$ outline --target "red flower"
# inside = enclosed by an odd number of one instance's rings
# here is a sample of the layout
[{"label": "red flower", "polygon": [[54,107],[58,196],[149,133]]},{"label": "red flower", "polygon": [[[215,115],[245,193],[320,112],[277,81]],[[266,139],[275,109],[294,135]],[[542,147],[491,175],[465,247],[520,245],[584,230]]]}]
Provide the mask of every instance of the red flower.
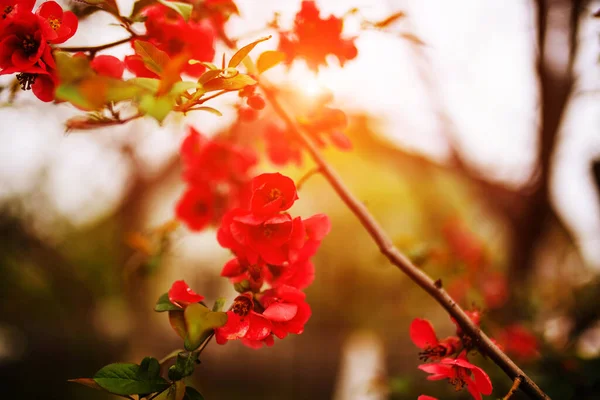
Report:
[{"label": "red flower", "polygon": [[168,293],[169,299],[170,302],[184,308],[189,305],[195,303],[202,301],[205,298],[191,290],[184,280],[179,280],[174,282]]},{"label": "red flower", "polygon": [[263,136],[266,143],[266,151],[268,156],[272,163],[278,166],[284,166],[289,163],[292,162],[299,166],[302,164],[302,157],[301,148],[294,137],[287,130],[282,130],[275,125],[268,125]]},{"label": "red flower", "polygon": [[259,257],[267,263],[278,265],[288,261],[288,249],[286,246],[290,241],[294,224],[290,215],[286,213],[273,216],[266,219],[257,217],[248,211],[233,217],[229,230],[236,242],[243,246],[243,254],[247,257],[250,262],[258,262]]},{"label": "red flower", "polygon": [[450,355],[456,352],[460,343],[460,338],[452,336],[439,341],[433,328],[430,322],[424,319],[417,318],[412,321],[410,328],[410,335],[411,339],[415,345],[423,350],[420,354],[420,359],[424,361],[439,359]]},{"label": "red flower", "polygon": [[417,400],[437,400],[439,399],[426,395],[420,395]]},{"label": "red flower", "polygon": [[321,19],[314,1],[303,1],[301,9],[296,15],[293,33],[281,33],[280,37],[279,50],[286,53],[288,65],[295,57],[303,58],[311,69],[318,70],[319,65],[326,65],[326,56],[334,53],[342,66],[346,61],[356,57],[357,51],[353,39],[342,39],[343,19],[332,16],[326,19]]},{"label": "red flower", "polygon": [[[306,260],[316,254],[321,242],[331,229],[331,222],[328,216],[324,214],[317,214],[303,221],[301,226],[296,225],[297,232],[293,236],[296,242],[290,248],[290,262],[296,262]],[[299,240],[303,243],[298,244],[298,235],[302,235],[304,238]]]},{"label": "red flower", "polygon": [[261,341],[267,337],[271,332],[272,325],[270,321],[255,311],[255,304],[250,293],[244,293],[235,299],[231,310],[227,312],[228,318],[227,323],[222,327],[215,329],[215,337],[218,344],[224,344],[229,340],[233,340],[243,338],[252,342],[257,341]]},{"label": "red flower", "polygon": [[498,341],[502,346],[506,352],[524,360],[530,360],[539,357],[539,345],[538,340],[534,334],[527,328],[519,324],[514,324],[504,329],[498,336]]},{"label": "red flower", "polygon": [[118,79],[122,78],[125,66],[124,63],[117,58],[113,56],[109,55],[96,55],[90,65],[93,70],[100,75],[106,76]]},{"label": "red flower", "polygon": [[482,399],[481,394],[490,395],[492,391],[492,384],[488,375],[480,368],[468,362],[464,351],[457,359],[445,358],[438,363],[421,364],[418,368],[431,374],[427,379],[434,380],[448,379],[450,383],[454,386],[456,390],[460,390],[465,386],[474,399],[478,400]]},{"label": "red flower", "polygon": [[1,33],[0,40],[0,74],[11,74],[17,72],[21,72],[28,73],[31,68],[35,66],[45,69],[46,65],[55,66],[50,50],[42,31],[41,20],[33,14],[29,13],[19,13],[9,24],[5,26]]},{"label": "red flower", "polygon": [[315,273],[315,269],[313,263],[307,259],[287,265],[278,266],[270,265],[268,267],[268,274],[266,274],[265,278],[274,288],[282,285],[290,286],[299,289],[303,289],[309,286],[314,281]]},{"label": "red flower", "polygon": [[[56,76],[45,71],[41,71],[33,77],[33,82],[31,86],[32,91],[36,97],[42,101],[47,102],[53,101],[55,98],[55,91],[58,80]],[[18,74],[22,76],[25,74]]]},{"label": "red flower", "polygon": [[78,20],[74,13],[70,11],[65,12],[59,4],[53,1],[47,1],[42,4],[38,10],[37,13],[43,20],[42,28],[45,38],[48,42],[56,44],[63,43],[74,35],[78,26]]},{"label": "red flower", "polygon": [[311,316],[311,310],[309,306],[305,301],[305,293],[295,288],[288,286],[279,286],[279,287],[265,291],[260,298],[260,303],[265,309],[262,315],[272,322],[272,333],[276,336],[281,339],[285,338],[289,333],[299,334],[303,333],[304,326]]},{"label": "red flower", "polygon": [[190,187],[186,190],[177,204],[175,210],[177,218],[185,222],[189,229],[196,231],[201,230],[211,222],[213,217],[213,205],[214,199],[212,193],[208,185],[202,186],[194,186]]},{"label": "red flower", "polygon": [[10,22],[16,16],[21,13],[31,13],[33,8],[35,4],[35,0],[0,0],[0,29],[2,28],[2,24]]},{"label": "red flower", "polygon": [[288,210],[298,198],[295,184],[293,180],[279,173],[266,173],[255,177],[252,181],[252,188],[253,192],[251,200],[251,211],[257,215],[271,215],[283,211]]},{"label": "red flower", "polygon": [[[215,37],[215,33],[210,21],[206,20],[196,21],[190,19],[187,23],[180,14],[161,4],[156,4],[145,8],[143,13],[146,17],[145,24],[150,41],[157,47],[166,52],[169,56],[173,57],[183,53],[189,53],[192,59],[203,61],[212,61],[215,54],[214,45]],[[186,65],[183,72],[193,76],[199,76],[204,72],[205,68],[202,64]]]},{"label": "red flower", "polygon": [[257,162],[256,157],[253,153],[242,147],[237,146],[229,142],[217,139],[207,139],[192,127],[190,125],[188,135],[182,143],[181,150],[182,157],[184,164],[184,179],[191,183],[202,181],[245,181],[250,168],[254,166]]},{"label": "red flower", "polygon": [[262,262],[252,263],[249,262],[245,259],[236,257],[226,263],[221,272],[221,276],[228,277],[234,283],[240,282],[247,279],[251,291],[256,292],[260,291],[265,279],[265,275],[269,274],[269,270],[266,264]]},{"label": "red flower", "polygon": [[[465,310],[465,314],[471,319],[476,326],[479,326],[481,322],[481,311],[477,310]],[[463,333],[462,328],[458,324],[455,319],[451,317],[452,322],[455,324],[456,328],[456,332],[457,336],[462,337]]]}]

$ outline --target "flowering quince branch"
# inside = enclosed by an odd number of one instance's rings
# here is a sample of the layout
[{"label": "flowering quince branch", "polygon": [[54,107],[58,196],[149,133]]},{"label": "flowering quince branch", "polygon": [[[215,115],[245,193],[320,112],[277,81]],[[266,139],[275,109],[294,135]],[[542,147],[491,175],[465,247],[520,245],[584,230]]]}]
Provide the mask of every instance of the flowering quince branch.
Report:
[{"label": "flowering quince branch", "polygon": [[[299,198],[298,189],[315,173],[321,173],[365,228],[388,259],[443,306],[457,326],[456,335],[439,340],[428,320],[414,319],[409,333],[424,363],[418,367],[429,374],[428,380],[446,379],[457,389],[466,388],[475,400],[492,393],[492,384],[486,373],[466,358],[469,351],[478,350],[492,359],[515,382],[506,399],[519,388],[538,400],[549,398],[479,327],[480,313],[463,311],[443,288],[440,280],[434,281],[400,252],[362,203],[354,197],[318,150],[329,142],[341,150],[351,150],[350,140],[341,132],[347,124],[345,113],[320,103],[311,114],[295,120],[279,101],[277,91],[260,74],[281,62],[289,66],[295,59],[303,59],[314,72],[333,54],[341,66],[358,55],[354,39],[342,37],[344,18],[322,17],[314,1],[303,1],[291,31],[279,31],[279,51],[265,51],[254,63],[248,56],[257,44],[271,37],[261,38],[237,50],[234,41],[228,39],[223,26],[229,16],[238,12],[232,0],[208,0],[190,3],[166,0],[138,0],[130,16],[122,16],[115,0],[84,0],[115,16],[131,36],[111,43],[90,47],[56,47],[73,36],[79,23],[73,13],[48,0],[33,13],[34,0],[0,0],[0,74],[15,74],[23,90],[31,90],[41,101],[67,101],[90,114],[67,121],[68,129],[88,129],[122,124],[149,114],[161,124],[170,112],[208,111],[220,115],[219,111],[202,104],[230,92],[236,92],[245,104],[238,107],[238,123],[252,121],[267,104],[265,98],[285,125],[285,130],[270,124],[264,131],[267,153],[274,165],[302,164],[302,150],[306,150],[317,165],[297,182],[279,173],[255,173],[259,157],[234,134],[206,138],[192,126],[181,145],[182,177],[186,187],[174,210],[177,218],[193,232],[216,226],[218,244],[232,252],[232,258],[222,268],[221,275],[230,280],[238,294],[225,312],[225,299],[216,299],[209,309],[203,296],[193,291],[183,280],[176,281],[154,306],[156,312],[165,312],[174,331],[183,340],[184,350],[173,352],[160,361],[148,356],[139,363],[114,363],[101,368],[92,379],[77,379],[73,381],[130,399],[197,400],[203,397],[183,380],[192,374],[202,352],[214,338],[220,346],[234,339],[251,348],[270,346],[291,334],[301,334],[312,313],[304,291],[314,280],[315,268],[311,260],[332,227],[327,215],[317,214],[307,219],[292,215],[289,210]],[[236,52],[226,64],[225,55],[220,68],[209,62],[215,57],[214,42],[217,37]],[[129,42],[134,53],[121,60],[97,52]],[[137,237],[137,249],[150,258],[154,248],[146,239]],[[138,111],[125,119],[120,116],[122,102],[135,105]],[[380,29],[404,16],[398,13],[371,25]],[[131,28],[133,22],[143,22],[146,32],[139,36]],[[161,366],[174,359],[165,378]],[[137,77],[122,79],[126,68]],[[237,67],[244,62],[248,72],[243,74]],[[181,75],[193,77],[195,81],[183,81]],[[423,394],[421,400],[433,399]]]},{"label": "flowering quince branch", "polygon": [[450,296],[444,289],[414,264],[394,246],[392,241],[363,204],[352,195],[340,177],[326,161],[309,135],[301,129],[277,99],[276,90],[263,81],[259,81],[259,85],[263,90],[267,99],[288,128],[307,150],[324,176],[339,196],[360,221],[379,247],[381,252],[397,267],[434,298],[454,319],[464,331],[473,341],[476,347],[480,349],[494,361],[512,380],[520,376],[523,381],[522,389],[533,398],[540,399],[550,399],[547,395],[472,321],[467,314]]}]

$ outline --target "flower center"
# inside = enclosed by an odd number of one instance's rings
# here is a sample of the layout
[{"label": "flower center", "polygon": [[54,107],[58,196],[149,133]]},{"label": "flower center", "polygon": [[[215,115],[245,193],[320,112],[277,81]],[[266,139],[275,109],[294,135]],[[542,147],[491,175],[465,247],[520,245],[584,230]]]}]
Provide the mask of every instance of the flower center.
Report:
[{"label": "flower center", "polygon": [[258,281],[261,277],[262,268],[259,266],[255,264],[248,266],[248,273],[251,278],[256,281]]},{"label": "flower center", "polygon": [[438,345],[434,347],[429,347],[425,349],[421,352],[419,354],[419,359],[423,361],[427,361],[430,359],[434,359],[441,358],[447,355],[447,350],[446,346]]},{"label": "flower center", "polygon": [[236,314],[241,316],[245,316],[248,315],[251,310],[252,306],[252,302],[248,297],[242,296],[238,296],[234,301],[233,308],[232,306],[232,311]]},{"label": "flower center", "polygon": [[272,188],[268,196],[269,201],[273,201],[280,197],[281,197],[281,191],[277,188]]},{"label": "flower center", "polygon": [[463,389],[466,384],[464,378],[468,376],[468,373],[466,369],[461,367],[454,367],[455,375],[456,376],[451,377],[448,379],[451,385],[453,385],[456,391],[459,391]]},{"label": "flower center", "polygon": [[35,40],[31,35],[26,35],[23,39],[21,44],[22,48],[26,55],[32,55],[36,53],[38,48],[38,44]]},{"label": "flower center", "polygon": [[203,215],[207,213],[208,209],[208,208],[205,202],[201,201],[199,201],[194,204],[194,211],[198,214]]},{"label": "flower center", "polygon": [[268,238],[270,238],[272,235],[274,231],[273,228],[266,226],[263,229],[263,235]]},{"label": "flower center", "polygon": [[20,85],[22,90],[26,91],[27,90],[31,90],[33,84],[34,84],[37,77],[37,74],[27,73],[19,73],[16,77]]},{"label": "flower center", "polygon": [[10,13],[14,10],[14,7],[10,5],[4,8],[2,16],[3,19],[6,19]]},{"label": "flower center", "polygon": [[61,25],[61,21],[59,19],[55,18],[49,18],[48,21],[52,29],[55,31],[59,29]]}]

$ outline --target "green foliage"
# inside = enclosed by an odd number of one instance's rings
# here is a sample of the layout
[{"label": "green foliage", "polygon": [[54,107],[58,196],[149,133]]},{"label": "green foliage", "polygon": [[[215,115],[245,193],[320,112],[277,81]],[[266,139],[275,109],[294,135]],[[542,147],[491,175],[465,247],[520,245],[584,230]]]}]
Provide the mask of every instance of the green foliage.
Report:
[{"label": "green foliage", "polygon": [[118,363],[110,364],[102,368],[94,375],[93,380],[103,389],[111,393],[119,395],[146,394],[157,392],[164,390],[169,386],[168,382],[160,376],[160,366],[157,360],[147,356],[140,365],[129,363]]},{"label": "green foliage", "polygon": [[139,40],[134,41],[134,49],[136,54],[140,56],[145,66],[151,71],[158,75],[162,74],[163,70],[171,58],[163,51],[159,49],[150,42]]},{"label": "green foliage", "polygon": [[156,3],[156,0],[139,0],[134,3],[134,5],[131,14],[129,18],[131,20],[137,22],[141,21],[143,19],[140,14],[143,9],[148,6],[152,4]]},{"label": "green foliage", "polygon": [[166,311],[177,310],[181,311],[180,307],[170,302],[168,293],[165,293],[159,297],[155,306],[154,310],[157,312],[162,312]]},{"label": "green foliage", "polygon": [[248,75],[243,74],[239,74],[231,78],[218,77],[207,82],[203,85],[205,92],[220,90],[226,90],[231,91],[240,90],[247,86],[253,85],[257,83],[253,78]]},{"label": "green foliage", "polygon": [[166,96],[156,97],[152,95],[146,95],[141,98],[139,105],[139,109],[148,115],[156,119],[160,123],[162,123],[166,117],[171,111],[174,104],[173,100],[170,96]]},{"label": "green foliage", "polygon": [[244,59],[254,48],[258,44],[271,38],[271,35],[257,40],[243,47],[236,52],[232,57],[228,64],[228,68],[234,68],[238,66]]},{"label": "green foliage", "polygon": [[264,52],[260,54],[257,60],[257,69],[259,74],[264,72],[269,69],[275,66],[285,60],[286,56],[283,52],[270,50]]},{"label": "green foliage", "polygon": [[176,363],[169,368],[168,373],[169,379],[174,381],[182,379],[185,377],[192,375],[196,364],[200,362],[198,360],[199,354],[196,352],[191,352],[187,354],[185,353],[179,353],[176,359]]},{"label": "green foliage", "polygon": [[227,321],[227,314],[223,312],[215,312],[211,311],[206,307],[197,303],[195,304],[191,304],[185,309],[184,314],[186,333],[184,345],[185,349],[189,351],[192,351],[199,347],[212,333],[214,329],[225,325]]},{"label": "green foliage", "polygon": [[119,16],[120,14],[118,6],[116,2],[116,0],[79,0],[82,2],[90,5],[95,6],[112,14],[116,16]]},{"label": "green foliage", "polygon": [[213,312],[218,312],[223,310],[226,300],[226,298],[222,297],[216,299],[212,309]]},{"label": "green foliage", "polygon": [[183,400],[186,391],[186,387],[183,381],[176,381],[166,390],[162,392],[153,399],[158,400]]}]

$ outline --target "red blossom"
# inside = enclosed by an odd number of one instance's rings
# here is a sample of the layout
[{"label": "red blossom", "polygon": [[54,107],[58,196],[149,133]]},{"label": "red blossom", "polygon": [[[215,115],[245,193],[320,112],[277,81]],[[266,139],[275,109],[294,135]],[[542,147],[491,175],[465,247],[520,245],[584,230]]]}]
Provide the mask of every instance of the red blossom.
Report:
[{"label": "red blossom", "polygon": [[303,1],[300,11],[296,14],[293,32],[282,32],[280,36],[279,50],[286,54],[288,65],[296,58],[301,58],[305,60],[310,69],[317,70],[320,65],[326,65],[326,58],[330,53],[336,56],[342,66],[348,60],[355,58],[358,53],[353,39],[342,39],[343,19],[330,16],[326,19],[322,19],[314,1]]},{"label": "red blossom", "polygon": [[289,163],[293,163],[300,167],[302,163],[302,157],[301,148],[295,137],[286,130],[281,129],[275,125],[272,124],[267,126],[264,132],[264,138],[266,145],[266,151],[268,156],[272,163],[278,166],[284,166]]},{"label": "red blossom", "polygon": [[282,266],[268,265],[269,272],[266,276],[266,281],[274,287],[283,285],[290,286],[299,289],[304,289],[310,285],[314,281],[315,275],[315,271],[314,264],[309,260],[303,260]]},{"label": "red blossom", "polygon": [[0,29],[2,29],[2,24],[10,23],[13,18],[18,15],[22,13],[31,13],[33,8],[35,4],[35,0],[0,0]]},{"label": "red blossom", "polygon": [[466,386],[467,389],[474,399],[478,400],[482,399],[481,395],[490,395],[492,391],[492,384],[488,375],[480,368],[468,362],[465,351],[457,358],[444,358],[438,363],[432,363],[420,365],[419,369],[432,374],[426,379],[431,380],[438,380],[447,379],[454,386],[456,390],[460,390]]},{"label": "red blossom", "polygon": [[169,301],[172,303],[184,308],[189,305],[195,303],[202,301],[204,297],[196,293],[188,286],[184,280],[179,280],[174,282],[168,293]]},{"label": "red blossom", "polygon": [[300,334],[304,331],[304,326],[311,316],[311,310],[309,306],[305,301],[305,293],[295,288],[288,286],[281,286],[265,291],[260,298],[260,303],[265,309],[262,315],[272,322],[272,333],[276,336],[281,339],[285,338],[289,333]]},{"label": "red blossom", "polygon": [[91,68],[100,75],[106,76],[118,79],[122,78],[125,67],[124,63],[116,57],[109,55],[98,55],[93,58],[90,64]]},{"label": "red blossom", "polygon": [[36,75],[35,75],[33,84],[31,86],[32,91],[35,96],[42,101],[47,102],[52,102],[55,98],[55,92],[58,81],[56,75],[45,71],[41,71]]},{"label": "red blossom", "polygon": [[460,343],[460,338],[452,336],[439,341],[433,327],[429,321],[417,318],[412,321],[410,328],[410,335],[411,339],[415,345],[423,350],[420,354],[420,357],[423,361],[439,359],[450,355],[456,352]]},{"label": "red blossom", "polygon": [[316,253],[322,241],[331,229],[331,222],[328,216],[324,214],[317,214],[302,221],[302,225],[297,224],[295,227],[296,229],[293,236],[295,242],[289,248],[291,262],[297,262],[308,259]]},{"label": "red blossom", "polygon": [[215,329],[215,337],[218,344],[224,344],[229,340],[234,340],[243,338],[251,342],[264,340],[271,332],[272,325],[270,321],[255,311],[255,303],[250,293],[244,293],[236,298],[232,306],[231,310],[227,312],[228,318],[227,322],[224,326]]},{"label": "red blossom", "polygon": [[437,400],[439,399],[426,395],[420,395],[417,400]]},{"label": "red blossom", "polygon": [[177,218],[185,222],[189,229],[196,231],[202,230],[212,221],[213,217],[214,208],[213,204],[214,200],[212,193],[208,185],[202,186],[194,186],[190,187],[186,190],[177,204],[175,210]]},{"label": "red blossom", "polygon": [[34,67],[45,69],[46,65],[55,66],[54,61],[42,29],[42,21],[36,15],[29,13],[20,13],[13,18],[10,24],[4,26],[0,36],[0,74],[11,74],[17,72],[28,73]]},{"label": "red blossom", "polygon": [[255,177],[252,181],[252,187],[251,210],[254,214],[261,215],[272,215],[279,212],[287,210],[291,207],[298,198],[295,184],[293,180],[279,173],[266,173]]},{"label": "red blossom", "polygon": [[74,13],[70,11],[63,11],[62,7],[57,3],[53,1],[48,1],[43,3],[37,11],[37,15],[39,15],[44,22],[42,26],[45,39],[49,42],[55,44],[63,43],[74,35],[78,26],[78,20]]},{"label": "red blossom", "polygon": [[519,324],[514,324],[507,327],[497,335],[499,345],[500,343],[506,352],[524,360],[530,360],[539,357],[539,343],[537,337],[527,328]]},{"label": "red blossom", "polygon": [[[215,54],[214,46],[215,34],[212,24],[207,20],[202,20],[196,21],[191,19],[186,22],[182,16],[169,8],[161,4],[154,4],[144,9],[143,14],[146,18],[145,23],[147,34],[150,38],[149,41],[161,50],[167,53],[169,56],[174,57],[182,53],[189,53],[191,59],[202,61],[212,61]],[[187,64],[184,69],[183,72],[191,76],[199,76],[204,72],[205,68],[202,64]]]}]

